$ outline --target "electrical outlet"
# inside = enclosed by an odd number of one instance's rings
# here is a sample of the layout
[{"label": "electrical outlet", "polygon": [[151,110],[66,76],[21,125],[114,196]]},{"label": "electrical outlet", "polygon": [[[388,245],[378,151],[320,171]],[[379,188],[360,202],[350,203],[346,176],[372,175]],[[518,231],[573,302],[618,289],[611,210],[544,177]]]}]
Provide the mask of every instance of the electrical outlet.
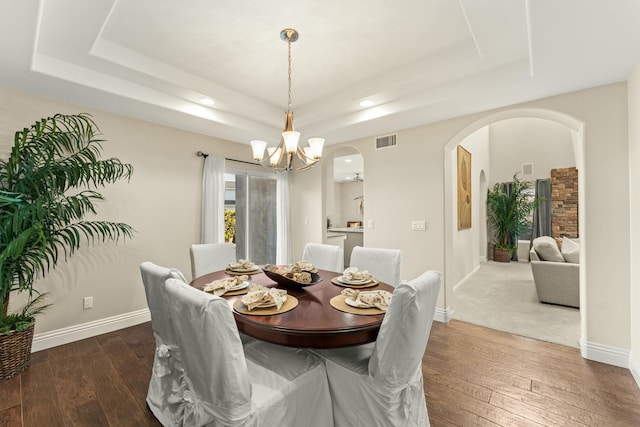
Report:
[{"label": "electrical outlet", "polygon": [[89,309],[93,308],[93,296],[83,297],[83,309]]}]

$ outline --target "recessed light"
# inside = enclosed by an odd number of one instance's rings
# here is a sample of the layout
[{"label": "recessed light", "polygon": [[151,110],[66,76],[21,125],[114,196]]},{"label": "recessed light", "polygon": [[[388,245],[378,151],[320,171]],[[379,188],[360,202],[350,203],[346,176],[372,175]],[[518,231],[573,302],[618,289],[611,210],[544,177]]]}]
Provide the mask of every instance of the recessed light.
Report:
[{"label": "recessed light", "polygon": [[207,98],[201,98],[200,101],[200,103],[207,106],[211,106],[215,104],[215,102],[213,99]]},{"label": "recessed light", "polygon": [[352,159],[348,159],[350,158],[344,160],[346,161],[344,162],[348,163],[352,162]]},{"label": "recessed light", "polygon": [[360,106],[365,107],[370,107],[374,105],[374,101],[367,99],[360,101]]}]

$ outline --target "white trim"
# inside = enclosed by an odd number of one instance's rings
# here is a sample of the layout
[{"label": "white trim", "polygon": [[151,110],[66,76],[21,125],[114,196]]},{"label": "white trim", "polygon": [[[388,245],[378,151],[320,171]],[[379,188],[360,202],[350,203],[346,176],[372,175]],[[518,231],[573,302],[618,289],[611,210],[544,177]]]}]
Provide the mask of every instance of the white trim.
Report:
[{"label": "white trim", "polygon": [[434,316],[434,320],[440,322],[444,323],[448,323],[453,317],[453,311],[450,306],[445,309],[444,309],[437,307],[436,308]]},{"label": "white trim", "polygon": [[125,328],[150,321],[150,313],[147,308],[136,311],[93,321],[43,333],[35,334],[32,346],[32,352],[38,351],[84,339]]},{"label": "white trim", "polygon": [[[453,286],[453,292],[455,292],[459,286],[465,282],[468,279],[481,268],[479,263],[478,265],[474,267],[472,271],[470,272],[463,278],[457,283]],[[485,262],[487,262],[486,259]]]},{"label": "white trim", "polygon": [[629,357],[629,368],[632,375],[639,387],[640,387],[640,367],[636,362],[636,360],[633,353],[630,352]]},{"label": "white trim", "polygon": [[580,341],[580,348],[582,357],[591,360],[629,369],[630,351],[623,349],[592,342],[588,342],[581,338]]},{"label": "white trim", "polygon": [[480,46],[477,38],[475,34],[472,26],[461,0],[458,0],[459,6],[461,10],[467,26],[470,35],[474,43],[477,52],[480,58],[483,58],[484,56],[480,48]]}]

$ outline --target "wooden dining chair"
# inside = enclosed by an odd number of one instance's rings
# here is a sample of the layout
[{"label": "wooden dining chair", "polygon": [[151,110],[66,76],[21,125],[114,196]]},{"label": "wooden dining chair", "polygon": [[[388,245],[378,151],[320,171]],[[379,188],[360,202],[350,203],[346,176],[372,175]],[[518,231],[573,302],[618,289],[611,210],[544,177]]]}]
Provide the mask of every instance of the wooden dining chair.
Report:
[{"label": "wooden dining chair", "polygon": [[357,267],[360,271],[365,270],[374,275],[375,278],[394,287],[399,285],[400,281],[402,254],[399,249],[394,249],[378,248],[355,246],[352,250],[350,261],[350,267]]},{"label": "wooden dining chair", "polygon": [[429,426],[429,421],[424,392],[421,363],[426,349],[441,284],[441,274],[435,271],[427,271],[414,280],[400,284],[393,293],[392,301],[383,321],[376,342],[372,344],[328,350],[316,350],[325,360],[333,404],[335,426],[373,425],[386,426]]},{"label": "wooden dining chair", "polygon": [[169,311],[166,301],[164,283],[166,279],[171,278],[187,283],[180,270],[162,267],[150,262],[142,262],[140,268],[145,294],[151,317],[151,321],[156,344],[153,366],[146,401],[148,406],[156,418],[165,426],[174,425],[177,410],[176,397],[173,393],[178,387],[183,371],[178,347],[176,343],[176,334],[172,323],[169,318]]},{"label": "wooden dining chair", "polygon": [[339,246],[315,243],[307,243],[304,248],[303,252],[302,259],[314,265],[316,268],[336,272],[342,272],[344,269],[344,250]]},{"label": "wooden dining chair", "polygon": [[190,248],[190,252],[192,275],[192,279],[216,271],[223,270],[231,263],[236,262],[236,251],[233,243],[208,243],[204,244],[193,244]]},{"label": "wooden dining chair", "polygon": [[203,292],[175,279],[168,279],[165,283],[170,313],[177,335],[178,346],[182,351],[184,374],[181,385],[180,408],[177,425],[190,426],[214,425],[219,426],[247,426],[318,427],[333,426],[332,407],[324,365],[319,357],[305,350],[275,345],[257,340],[243,346],[229,305],[223,298]]}]

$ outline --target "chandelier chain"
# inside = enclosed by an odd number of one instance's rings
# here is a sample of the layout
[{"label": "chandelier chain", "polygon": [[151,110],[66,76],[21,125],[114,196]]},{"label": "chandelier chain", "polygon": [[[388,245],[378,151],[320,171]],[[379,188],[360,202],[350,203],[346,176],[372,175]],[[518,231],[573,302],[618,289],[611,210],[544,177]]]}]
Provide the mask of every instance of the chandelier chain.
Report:
[{"label": "chandelier chain", "polygon": [[291,37],[288,37],[288,107],[288,111],[291,111],[292,104],[291,97]]}]

